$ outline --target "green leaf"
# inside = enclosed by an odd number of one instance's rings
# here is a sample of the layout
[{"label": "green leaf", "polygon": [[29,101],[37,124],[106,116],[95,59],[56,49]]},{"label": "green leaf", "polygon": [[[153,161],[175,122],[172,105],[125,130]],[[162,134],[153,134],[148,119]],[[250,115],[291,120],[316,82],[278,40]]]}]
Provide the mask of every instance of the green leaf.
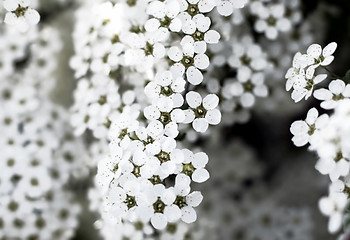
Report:
[{"label": "green leaf", "polygon": [[346,73],[344,79],[344,80],[346,83],[350,83],[350,68]]}]

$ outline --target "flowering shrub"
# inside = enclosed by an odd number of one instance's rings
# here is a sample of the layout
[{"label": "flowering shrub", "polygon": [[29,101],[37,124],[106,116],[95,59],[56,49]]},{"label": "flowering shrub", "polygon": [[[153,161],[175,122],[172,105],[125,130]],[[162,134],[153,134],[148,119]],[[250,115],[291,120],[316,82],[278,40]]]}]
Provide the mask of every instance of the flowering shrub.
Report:
[{"label": "flowering shrub", "polygon": [[[329,217],[328,230],[331,234],[342,232],[338,239],[346,239],[348,226],[350,136],[350,74],[336,75],[331,69],[338,44],[334,41],[324,47],[314,42],[325,42],[327,20],[321,15],[328,10],[320,3],[314,12],[303,8],[309,5],[298,0],[54,0],[2,0],[0,11],[0,82],[1,157],[0,162],[0,239],[118,239],[122,240],[269,239],[321,239],[320,235],[328,236],[327,228],[314,219],[318,196],[329,187],[329,195],[318,200],[320,212]],[[276,122],[290,122],[305,108],[310,108],[305,119],[291,123],[292,142],[299,147],[309,144],[309,150],[319,155],[315,168],[323,175],[330,175],[330,185],[316,175],[312,177],[300,171],[300,190],[296,191],[287,176],[295,178],[288,170],[295,166],[289,158],[301,159],[299,167],[305,169],[306,159],[313,158],[300,150],[296,158],[294,148],[288,148],[288,129]],[[305,188],[308,195],[300,199],[284,198],[288,195],[299,195]],[[313,97],[321,101],[319,105],[304,103]],[[315,225],[326,228],[317,235],[312,231]],[[291,99],[286,91],[292,90]],[[318,32],[313,31],[317,24]]]}]

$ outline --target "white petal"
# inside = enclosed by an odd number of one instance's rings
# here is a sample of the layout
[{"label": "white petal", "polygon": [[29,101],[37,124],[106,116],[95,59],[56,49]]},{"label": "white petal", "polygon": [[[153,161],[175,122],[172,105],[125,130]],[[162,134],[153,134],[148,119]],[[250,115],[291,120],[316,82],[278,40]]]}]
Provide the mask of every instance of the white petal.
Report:
[{"label": "white petal", "polygon": [[151,223],[155,229],[161,230],[165,229],[165,228],[167,224],[167,219],[164,214],[159,213],[155,213],[152,217],[151,219]]},{"label": "white petal", "polygon": [[245,93],[241,96],[240,101],[243,107],[248,108],[252,107],[253,106],[255,102],[255,98],[253,94],[249,93]]},{"label": "white petal", "polygon": [[197,207],[201,203],[203,199],[203,195],[199,191],[195,191],[193,192],[186,197],[186,202],[189,206],[193,207]]},{"label": "white petal", "polygon": [[333,80],[329,85],[329,89],[332,93],[337,95],[342,93],[343,92],[345,88],[345,85],[344,81],[340,80]]},{"label": "white petal", "polygon": [[168,55],[170,59],[176,62],[180,61],[183,57],[183,55],[181,49],[177,47],[171,47],[168,51]]},{"label": "white petal", "polygon": [[329,220],[328,227],[328,229],[330,233],[334,233],[338,231],[341,228],[342,224],[342,214],[338,213],[334,213],[336,214],[332,214]]},{"label": "white petal", "polygon": [[196,25],[194,21],[190,20],[183,24],[182,29],[182,31],[186,34],[190,35],[194,33],[196,30]]},{"label": "white petal", "polygon": [[220,15],[227,16],[231,15],[233,11],[233,7],[231,3],[229,1],[221,0],[219,4],[218,6],[217,4],[217,9]]},{"label": "white petal", "polygon": [[179,149],[175,149],[175,151],[174,149],[170,155],[171,159],[171,160],[175,162],[177,164],[182,163],[184,160],[184,155],[183,151]]},{"label": "white petal", "polygon": [[294,122],[293,122],[290,128],[290,132],[294,135],[298,135],[306,133],[309,131],[309,127],[306,123],[306,122],[299,120]]},{"label": "white petal", "polygon": [[219,103],[219,99],[217,95],[213,94],[210,94],[206,96],[203,100],[203,107],[208,110],[211,110],[217,107]]},{"label": "white petal", "polygon": [[18,2],[13,0],[4,0],[3,3],[4,8],[8,11],[11,12],[16,10],[18,6]]},{"label": "white petal", "polygon": [[179,63],[174,64],[173,66],[171,66],[170,70],[172,73],[174,77],[174,78],[181,77],[182,77],[185,71],[185,66],[184,68],[183,64]]},{"label": "white petal", "polygon": [[307,50],[307,55],[311,56],[316,59],[319,58],[322,52],[322,49],[320,45],[318,44],[313,44],[309,46]]},{"label": "white petal", "polygon": [[216,125],[220,123],[221,119],[221,112],[217,109],[211,109],[213,110],[209,110],[206,115],[205,118],[209,124],[214,125]]},{"label": "white petal", "polygon": [[160,113],[158,109],[153,105],[151,105],[147,107],[144,110],[144,116],[148,119],[152,120],[157,119],[160,117]]},{"label": "white petal", "polygon": [[209,179],[210,176],[208,171],[205,169],[197,169],[193,172],[192,177],[192,179],[193,181],[198,183],[202,183]]},{"label": "white petal", "polygon": [[292,138],[292,140],[295,146],[300,147],[306,145],[309,141],[309,136],[306,134],[302,134],[304,135],[297,135]]},{"label": "white petal", "polygon": [[207,45],[205,41],[198,41],[194,43],[194,49],[195,53],[201,54],[205,53],[207,49]]},{"label": "white petal", "polygon": [[181,189],[183,189],[188,188],[191,182],[191,181],[190,177],[186,175],[181,173],[182,174],[178,174],[175,179],[175,187]]},{"label": "white petal", "polygon": [[326,215],[330,215],[334,209],[334,207],[333,202],[328,198],[324,197],[319,200],[319,208],[322,213]]},{"label": "white petal", "polygon": [[203,76],[200,70],[193,66],[191,66],[187,69],[186,74],[186,75],[188,82],[192,84],[192,85],[196,85],[200,84],[203,80]]},{"label": "white petal", "polygon": [[220,35],[217,31],[213,30],[209,30],[209,31],[205,33],[204,38],[205,42],[209,43],[210,44],[214,44],[218,43],[220,38]]},{"label": "white petal", "polygon": [[186,100],[188,104],[191,108],[197,108],[202,102],[202,98],[200,94],[197,92],[191,91],[186,94]]},{"label": "white petal", "polygon": [[278,34],[277,28],[268,26],[265,32],[266,37],[269,39],[273,40],[277,38]]},{"label": "white petal", "polygon": [[313,66],[311,66],[307,68],[305,76],[307,79],[312,79],[314,75],[315,71],[315,67]]},{"label": "white petal", "polygon": [[13,25],[15,24],[17,20],[17,16],[13,13],[11,12],[7,12],[9,13],[6,13],[4,21],[6,24]]},{"label": "white petal", "polygon": [[180,19],[179,18],[175,18],[175,20],[174,18],[169,26],[169,29],[173,32],[178,32],[180,31],[182,27],[182,23]]},{"label": "white petal", "polygon": [[177,205],[171,205],[173,206],[166,207],[164,210],[164,214],[166,217],[169,223],[170,222],[175,222],[181,218],[182,214],[181,210],[180,209]]},{"label": "white petal", "polygon": [[192,165],[196,168],[204,168],[208,162],[209,158],[208,160],[208,156],[207,154],[203,152],[199,152],[194,155],[194,160],[192,161]]},{"label": "white petal", "polygon": [[314,84],[317,84],[321,82],[327,78],[327,74],[320,74],[316,76],[313,81],[314,81]]},{"label": "white petal", "polygon": [[160,23],[159,20],[158,20],[154,18],[148,20],[147,21],[145,24],[145,26],[144,26],[146,31],[149,32],[155,32],[160,27]]},{"label": "white petal", "polygon": [[173,190],[168,188],[167,190],[166,188],[161,196],[161,200],[167,205],[170,205],[171,204],[175,201],[176,197],[175,192],[174,194]]},{"label": "white petal", "polygon": [[326,66],[332,63],[334,59],[334,56],[329,56],[327,57],[322,61],[320,65],[325,66]]},{"label": "white petal", "polygon": [[310,125],[314,124],[316,120],[318,117],[318,112],[316,108],[312,108],[308,111],[306,119],[306,122]]},{"label": "white petal", "polygon": [[193,121],[192,125],[195,131],[196,130],[198,132],[202,132],[202,133],[206,131],[207,130],[209,125],[207,120],[204,118],[197,118]]},{"label": "white petal", "polygon": [[319,90],[315,90],[313,95],[314,95],[315,98],[319,100],[328,100],[332,99],[333,95],[332,94],[329,90],[325,89],[317,89]]},{"label": "white petal", "polygon": [[186,110],[184,110],[185,118],[183,122],[184,123],[189,123],[193,122],[194,118],[195,120],[195,115],[193,111],[190,109]]},{"label": "white petal", "polygon": [[36,25],[40,20],[40,16],[38,12],[36,10],[28,8],[24,16],[27,21],[28,21],[30,25]]},{"label": "white petal", "polygon": [[204,69],[208,68],[210,63],[209,61],[209,57],[207,55],[203,54],[199,54],[194,57],[194,63],[196,67],[203,70]]},{"label": "white petal", "polygon": [[211,0],[202,0],[198,2],[198,7],[200,11],[200,12],[204,13],[208,13],[208,12],[212,11],[213,7],[214,9],[215,3],[215,2]]},{"label": "white petal", "polygon": [[292,99],[295,101],[293,102],[298,102],[306,96],[308,92],[306,89],[297,89],[293,91],[292,94]]},{"label": "white petal", "polygon": [[187,206],[187,207],[182,208],[182,215],[181,219],[186,223],[192,223],[196,221],[197,217],[197,215],[195,211],[192,207]]},{"label": "white petal", "polygon": [[337,43],[333,42],[329,44],[323,49],[322,54],[325,57],[331,56],[335,51],[337,47]]}]

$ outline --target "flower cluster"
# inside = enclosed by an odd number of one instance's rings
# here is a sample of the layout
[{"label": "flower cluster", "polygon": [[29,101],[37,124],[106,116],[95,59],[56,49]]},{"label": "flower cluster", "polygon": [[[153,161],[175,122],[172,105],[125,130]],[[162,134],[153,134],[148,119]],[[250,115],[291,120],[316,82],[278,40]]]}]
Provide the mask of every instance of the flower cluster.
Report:
[{"label": "flower cluster", "polygon": [[[313,96],[317,99],[322,101],[320,107],[326,110],[334,110],[333,115],[323,114],[321,116],[316,108],[312,108],[308,111],[306,119],[295,121],[291,126],[290,131],[294,135],[292,139],[296,146],[303,146],[310,143],[309,149],[316,152],[319,158],[315,167],[322,175],[329,175],[331,183],[328,197],[324,197],[320,200],[319,205],[322,213],[330,217],[329,222],[329,231],[333,233],[338,231],[342,225],[342,219],[349,196],[350,156],[349,147],[349,128],[348,124],[350,113],[350,86],[344,79],[336,79],[329,82],[328,88],[320,88],[314,91]],[[294,58],[293,63],[293,68],[289,69],[287,75],[287,89],[294,88],[292,98],[296,101],[312,96],[313,86],[327,78],[327,74],[322,74],[316,75],[315,71],[318,66],[325,66],[330,64],[334,60],[333,54],[337,45],[335,42],[329,44],[322,50],[321,46],[317,44],[312,44],[304,55],[297,53]]]},{"label": "flower cluster", "polygon": [[[94,137],[100,141],[108,141],[109,148],[97,163],[96,187],[100,193],[103,207],[102,221],[126,224],[141,222],[145,225],[150,224],[156,229],[164,230],[168,223],[175,223],[181,220],[186,223],[194,222],[197,217],[194,208],[198,206],[203,198],[200,192],[191,190],[191,182],[203,183],[209,178],[209,173],[205,168],[209,158],[204,152],[192,151],[183,147],[176,138],[183,134],[179,125],[191,125],[196,132],[203,133],[207,131],[209,125],[218,125],[221,119],[218,96],[214,94],[203,95],[196,90],[204,80],[203,71],[209,67],[210,61],[206,52],[209,45],[218,43],[221,34],[211,28],[211,20],[206,14],[214,9],[216,3],[211,1],[181,2],[170,0],[168,1],[124,1],[116,3],[107,2],[94,5],[86,4],[77,15],[78,23],[75,29],[74,38],[76,55],[71,59],[70,64],[79,80],[75,95],[72,120],[76,135],[82,135],[87,129],[93,132]],[[87,23],[86,15],[90,16]]]},{"label": "flower cluster", "polygon": [[[296,102],[298,102],[304,98],[307,99],[312,95],[315,86],[327,78],[327,74],[315,74],[315,70],[320,66],[324,67],[328,65],[333,61],[334,57],[332,54],[335,52],[337,45],[335,42],[332,42],[323,49],[319,44],[313,44],[307,48],[307,54],[296,53],[293,60],[293,67],[289,69],[285,77],[287,78],[286,87],[287,92],[293,88],[292,99]],[[324,98],[324,94],[322,94],[315,98]]]},{"label": "flower cluster", "polygon": [[[324,22],[322,15],[311,14],[302,22],[301,1],[297,0],[117,0],[3,0],[0,16],[5,24],[0,25],[0,146],[0,239],[72,239],[78,226],[78,216],[81,210],[72,192],[88,192],[90,208],[98,219],[94,225],[105,240],[132,240],[269,239],[310,239],[311,222],[308,210],[282,207],[277,201],[262,200],[259,194],[268,192],[264,185],[264,159],[257,160],[251,148],[241,142],[230,139],[234,123],[245,123],[253,116],[260,120],[267,116],[288,115],[296,109],[283,89],[292,90],[292,99],[296,102],[313,96],[321,101],[320,108],[334,111],[333,115],[323,114],[316,108],[310,109],[305,120],[296,121],[291,125],[292,140],[296,146],[310,145],[310,149],[320,156],[315,168],[331,178],[329,196],[321,199],[319,204],[322,213],[330,217],[329,230],[334,233],[341,225],[350,191],[349,127],[345,124],[349,119],[350,84],[342,77],[337,76],[331,80],[327,88],[320,88],[319,82],[324,82],[328,75],[316,72],[331,63],[337,45],[333,42],[324,48],[311,42],[321,41],[313,30],[312,21]],[[290,69],[292,53],[308,47],[306,54],[296,53]],[[279,200],[278,192],[272,195]],[[287,82],[281,81],[285,75]],[[217,159],[209,161],[209,156]]]},{"label": "flower cluster", "polygon": [[[11,30],[10,26],[5,25],[0,28],[2,42],[0,62],[1,68],[0,128],[2,133],[0,144],[2,151],[0,155],[0,238],[7,239],[71,239],[78,224],[78,215],[81,209],[75,202],[73,194],[66,188],[71,178],[78,178],[86,175],[86,168],[81,164],[85,149],[81,140],[74,138],[70,132],[70,127],[68,121],[68,111],[52,101],[49,97],[55,86],[55,78],[53,72],[59,62],[54,57],[61,49],[60,35],[55,29],[48,27],[40,30],[33,28],[21,34]],[[27,1],[4,1],[4,5],[8,10],[14,4],[19,3],[30,12]],[[17,61],[23,61],[27,63],[19,67]],[[12,41],[5,41],[12,37]]]},{"label": "flower cluster", "polygon": [[264,83],[265,77],[264,72],[268,67],[268,63],[266,54],[262,50],[260,46],[254,43],[252,38],[248,36],[244,36],[240,41],[236,41],[232,43],[233,54],[229,57],[228,62],[229,66],[237,71],[237,81],[228,82],[226,86],[227,88],[225,95],[226,98],[230,98],[234,97],[238,98],[239,103],[242,107],[247,108],[252,107],[255,103],[255,97],[266,97],[268,94],[268,89]]}]

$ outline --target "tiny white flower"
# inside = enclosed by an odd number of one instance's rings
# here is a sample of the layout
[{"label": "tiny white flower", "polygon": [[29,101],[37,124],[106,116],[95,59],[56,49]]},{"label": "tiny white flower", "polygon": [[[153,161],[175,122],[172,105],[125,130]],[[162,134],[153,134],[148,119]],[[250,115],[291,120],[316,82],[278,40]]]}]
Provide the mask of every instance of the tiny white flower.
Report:
[{"label": "tiny white flower", "polygon": [[182,172],[191,177],[194,182],[200,183],[204,182],[209,179],[209,172],[205,169],[204,168],[208,162],[208,157],[204,152],[200,152],[195,154],[189,150],[187,149],[183,149],[184,155],[184,160],[182,164]]},{"label": "tiny white flower", "polygon": [[292,139],[293,143],[298,147],[303,146],[309,142],[316,131],[317,131],[321,128],[324,127],[328,120],[328,115],[324,114],[320,116],[319,116],[318,112],[316,108],[312,108],[308,111],[306,119],[303,121],[301,120],[293,122],[293,123],[290,128],[290,132],[294,135]]},{"label": "tiny white flower", "polygon": [[188,123],[192,122],[193,128],[198,132],[205,132],[210,124],[213,125],[217,125],[221,120],[221,112],[216,108],[219,102],[219,98],[214,94],[210,94],[206,96],[203,100],[199,93],[191,91],[186,94],[186,100],[191,109],[185,111],[186,117],[184,123]]},{"label": "tiny white flower", "polygon": [[31,26],[35,25],[40,21],[40,17],[39,13],[35,10],[29,7],[30,3],[30,1],[17,0],[4,0],[3,4],[6,10],[10,12],[6,13],[6,14],[4,22],[9,25],[16,27],[19,31],[24,32],[26,32],[29,28]]},{"label": "tiny white flower", "polygon": [[343,212],[347,203],[347,195],[341,192],[330,192],[328,197],[324,197],[320,199],[319,203],[319,207],[321,211],[324,215],[329,216],[328,229],[331,233],[335,233],[336,232],[341,228],[342,224],[342,222]]},{"label": "tiny white flower", "polygon": [[325,89],[319,89],[314,92],[314,97],[319,100],[323,100],[322,104],[321,102],[321,107],[325,109],[331,109],[335,108],[338,104],[338,101],[342,100],[345,98],[349,98],[350,96],[350,84],[345,85],[344,81],[338,79],[330,82],[329,87],[328,85],[329,90]]},{"label": "tiny white flower", "polygon": [[333,42],[329,44],[322,50],[322,47],[318,44],[311,44],[307,50],[307,56],[314,60],[313,67],[316,67],[320,65],[322,66],[326,66],[330,64],[334,59],[334,56],[331,55],[336,51],[337,45],[335,42]]},{"label": "tiny white flower", "polygon": [[183,45],[181,50],[179,47],[171,47],[168,52],[168,56],[172,61],[176,62],[170,69],[176,77],[181,76],[186,72],[187,81],[192,84],[196,85],[200,84],[203,80],[203,76],[200,70],[203,70],[209,67],[209,60],[208,56],[202,53],[200,54],[195,54],[194,50],[194,46],[188,43]]}]

